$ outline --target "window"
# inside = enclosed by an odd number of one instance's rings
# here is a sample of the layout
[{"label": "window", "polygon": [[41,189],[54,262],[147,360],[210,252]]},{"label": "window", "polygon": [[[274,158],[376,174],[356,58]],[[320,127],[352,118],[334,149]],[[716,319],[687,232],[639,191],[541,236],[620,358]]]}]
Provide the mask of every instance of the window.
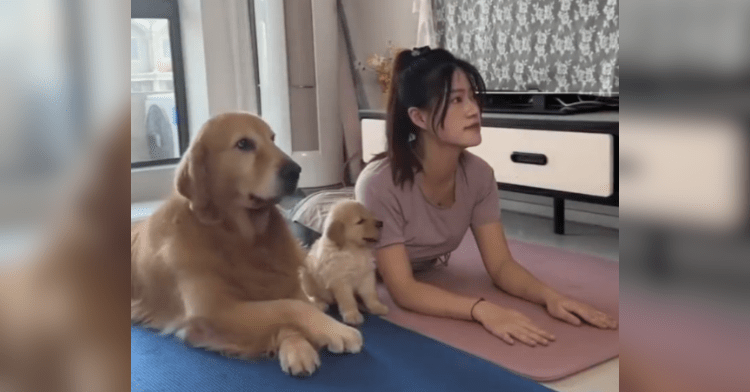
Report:
[{"label": "window", "polygon": [[[256,99],[257,78],[253,57],[254,42],[248,25],[252,22],[252,1],[211,2],[211,7],[204,7],[206,2],[201,0],[131,0],[131,37],[138,45],[139,61],[131,60],[131,70],[135,71],[140,65],[139,76],[148,76],[131,81],[132,114],[131,203],[148,203],[161,200],[172,191],[175,169],[190,140],[213,113],[235,110],[257,112]],[[151,129],[169,129],[176,123],[179,151],[173,158],[152,158],[148,143],[158,148],[169,146],[161,133],[151,132],[152,137],[147,138],[146,103],[142,95],[165,94],[176,102],[158,115],[153,115]],[[162,30],[147,43],[152,28]],[[140,146],[140,159],[135,156],[136,146]],[[151,104],[158,105],[158,97],[152,97]],[[179,3],[179,18],[173,5]],[[149,74],[147,66],[155,70]],[[239,67],[228,66],[237,63]]]},{"label": "window", "polygon": [[163,51],[163,57],[167,58],[171,58],[171,46],[169,41],[168,40],[164,40],[162,41]]},{"label": "window", "polygon": [[131,60],[134,61],[138,61],[140,56],[139,55],[139,49],[138,40],[135,38],[131,38]]},{"label": "window", "polygon": [[147,0],[131,0],[131,167],[155,166],[176,163],[186,150],[189,140],[184,68],[181,45],[180,24],[176,0],[151,1]]}]

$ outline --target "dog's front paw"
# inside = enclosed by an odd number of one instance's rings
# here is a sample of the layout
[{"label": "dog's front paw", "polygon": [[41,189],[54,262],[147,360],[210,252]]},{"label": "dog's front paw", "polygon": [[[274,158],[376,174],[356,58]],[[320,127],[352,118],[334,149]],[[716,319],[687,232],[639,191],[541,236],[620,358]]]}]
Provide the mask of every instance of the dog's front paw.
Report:
[{"label": "dog's front paw", "polygon": [[369,312],[373,314],[380,315],[385,315],[387,314],[389,310],[387,306],[381,303],[374,303],[376,304],[371,304],[368,307]]},{"label": "dog's front paw", "polygon": [[353,325],[359,325],[363,323],[364,322],[364,318],[362,314],[358,311],[357,310],[353,310],[353,311],[344,312],[342,316],[343,320],[346,324]]},{"label": "dog's front paw", "polygon": [[279,358],[282,370],[286,373],[294,376],[301,377],[310,376],[320,367],[321,363],[320,358],[318,353],[307,340],[300,338],[288,339],[282,342],[279,349]]},{"label": "dog's front paw", "polygon": [[360,331],[347,325],[336,322],[328,335],[326,345],[329,351],[333,353],[356,353],[360,352],[363,344],[362,336]]}]

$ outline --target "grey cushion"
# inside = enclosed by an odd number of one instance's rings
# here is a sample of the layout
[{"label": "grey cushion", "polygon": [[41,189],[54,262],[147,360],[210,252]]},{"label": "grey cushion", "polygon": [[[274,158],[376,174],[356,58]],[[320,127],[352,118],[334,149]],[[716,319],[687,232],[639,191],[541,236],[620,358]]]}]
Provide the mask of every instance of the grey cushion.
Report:
[{"label": "grey cushion", "polygon": [[355,198],[354,191],[352,187],[333,190],[319,191],[308,196],[297,204],[291,211],[291,220],[305,227],[318,233],[322,233],[325,220],[332,205],[341,200],[351,200]]},{"label": "grey cushion", "polygon": [[296,204],[292,209],[289,215],[292,222],[292,231],[302,242],[304,246],[309,246],[322,235],[325,220],[332,205],[341,200],[350,200],[355,198],[353,187],[342,188],[342,189],[319,191],[308,196]]}]

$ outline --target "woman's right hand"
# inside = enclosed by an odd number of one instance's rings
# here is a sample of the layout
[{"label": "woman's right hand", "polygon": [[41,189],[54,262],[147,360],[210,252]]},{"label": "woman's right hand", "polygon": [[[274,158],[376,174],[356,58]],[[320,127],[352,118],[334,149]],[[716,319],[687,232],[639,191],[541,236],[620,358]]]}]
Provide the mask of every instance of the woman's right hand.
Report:
[{"label": "woman's right hand", "polygon": [[527,317],[523,314],[517,311],[499,306],[487,301],[481,301],[473,308],[473,317],[477,320],[491,333],[509,344],[514,344],[514,339],[518,340],[528,345],[533,347],[539,344],[546,345],[555,340],[554,335],[538,327]]}]

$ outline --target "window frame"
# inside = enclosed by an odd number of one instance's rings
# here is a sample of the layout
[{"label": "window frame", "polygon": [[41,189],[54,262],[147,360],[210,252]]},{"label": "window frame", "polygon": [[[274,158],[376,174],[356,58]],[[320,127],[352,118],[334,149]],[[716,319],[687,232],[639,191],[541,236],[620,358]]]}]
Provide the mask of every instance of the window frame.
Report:
[{"label": "window frame", "polygon": [[171,54],[174,90],[177,113],[177,120],[179,157],[173,158],[135,162],[131,162],[131,169],[169,165],[178,163],[188,147],[190,138],[188,118],[186,87],[185,83],[184,58],[182,48],[182,41],[178,2],[178,0],[131,0],[131,19],[151,18],[168,20],[169,28],[169,37]]}]

